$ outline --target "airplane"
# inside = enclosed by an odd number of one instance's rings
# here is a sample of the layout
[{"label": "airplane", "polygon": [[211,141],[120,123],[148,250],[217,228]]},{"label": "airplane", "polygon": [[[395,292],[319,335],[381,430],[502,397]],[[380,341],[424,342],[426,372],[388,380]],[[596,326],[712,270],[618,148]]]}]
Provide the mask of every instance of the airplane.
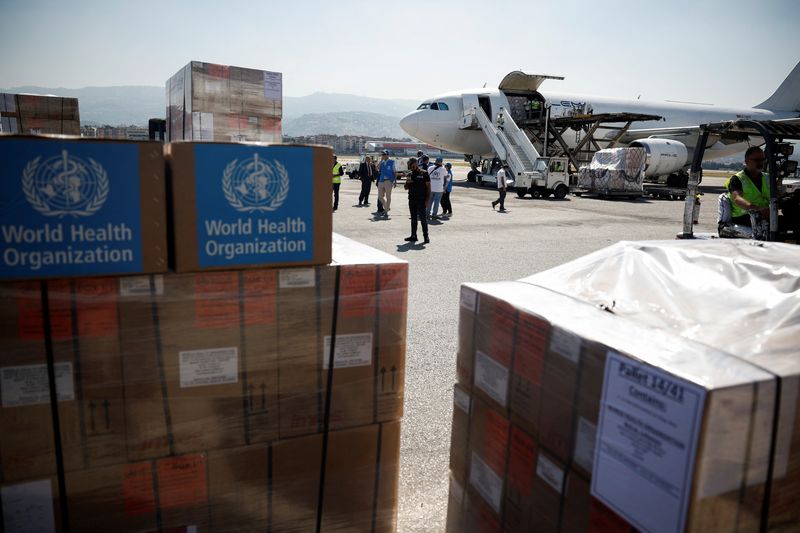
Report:
[{"label": "airplane", "polygon": [[[799,119],[800,115],[800,63],[798,63],[773,94],[763,102],[751,108],[738,108],[672,101],[657,102],[538,90],[545,80],[564,77],[526,74],[516,70],[502,80],[497,89],[485,88],[454,91],[427,99],[399,121],[401,128],[413,137],[434,146],[465,155],[467,160],[475,161],[498,154],[488,134],[467,115],[479,113],[492,122],[502,108],[514,121],[525,122],[518,109],[526,102],[537,100],[543,109],[549,109],[550,117],[576,114],[633,113],[657,116],[662,119],[634,123],[616,142],[621,146],[632,145],[644,148],[648,154],[648,169],[645,174],[651,178],[685,171],[691,163],[701,124],[746,118],[757,120]],[[706,147],[705,159],[714,159],[739,154],[751,145],[764,144],[762,139],[723,138],[710,137]],[[595,138],[607,139],[619,134],[620,123],[609,123],[614,129],[598,127]],[[571,149],[577,144],[577,135],[566,135],[564,139]],[[543,150],[539,143],[536,154]]]}]

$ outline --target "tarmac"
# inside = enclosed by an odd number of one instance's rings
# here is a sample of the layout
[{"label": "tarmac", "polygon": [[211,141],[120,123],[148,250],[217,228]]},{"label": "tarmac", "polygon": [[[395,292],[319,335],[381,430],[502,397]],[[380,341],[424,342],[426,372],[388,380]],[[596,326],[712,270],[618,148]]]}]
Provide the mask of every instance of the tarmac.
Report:
[{"label": "tarmac", "polygon": [[[446,518],[450,437],[457,342],[459,288],[462,283],[513,280],[550,268],[623,240],[671,240],[681,231],[684,202],[652,199],[608,200],[570,196],[563,200],[519,198],[512,192],[507,194],[505,214],[494,210],[490,202],[498,197],[496,189],[466,183],[466,168],[454,167],[455,177],[452,198],[454,217],[431,223],[429,245],[410,245],[402,240],[410,234],[407,195],[401,182],[393,192],[391,217],[387,220],[376,219],[377,191],[373,185],[369,207],[357,207],[360,181],[343,178],[339,209],[334,215],[334,231],[405,259],[410,265],[405,410],[402,429],[398,532],[444,531]],[[705,194],[697,232],[716,232],[717,195],[723,190],[723,178],[708,178],[702,188]]]}]

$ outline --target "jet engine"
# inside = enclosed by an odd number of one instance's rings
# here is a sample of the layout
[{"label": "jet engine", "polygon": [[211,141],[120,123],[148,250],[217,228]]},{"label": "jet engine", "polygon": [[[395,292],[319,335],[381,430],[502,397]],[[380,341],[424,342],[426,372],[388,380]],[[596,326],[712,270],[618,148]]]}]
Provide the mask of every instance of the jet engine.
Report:
[{"label": "jet engine", "polygon": [[645,138],[630,143],[629,147],[640,147],[645,149],[646,153],[645,177],[654,177],[668,175],[679,171],[689,163],[689,153],[686,145],[678,141],[668,139],[654,138]]}]

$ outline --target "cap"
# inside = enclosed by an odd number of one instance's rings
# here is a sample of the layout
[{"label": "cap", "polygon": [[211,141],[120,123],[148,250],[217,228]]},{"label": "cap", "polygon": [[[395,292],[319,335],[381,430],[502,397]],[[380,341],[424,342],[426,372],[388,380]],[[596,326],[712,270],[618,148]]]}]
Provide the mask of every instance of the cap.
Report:
[{"label": "cap", "polygon": [[382,150],[382,155],[389,155],[389,151],[388,150],[384,150],[383,152]]},{"label": "cap", "polygon": [[445,167],[449,168],[453,165],[452,164],[448,162],[448,163],[445,164]]},{"label": "cap", "polygon": [[443,158],[441,157],[437,157],[435,160],[436,163],[441,163],[443,162]]}]

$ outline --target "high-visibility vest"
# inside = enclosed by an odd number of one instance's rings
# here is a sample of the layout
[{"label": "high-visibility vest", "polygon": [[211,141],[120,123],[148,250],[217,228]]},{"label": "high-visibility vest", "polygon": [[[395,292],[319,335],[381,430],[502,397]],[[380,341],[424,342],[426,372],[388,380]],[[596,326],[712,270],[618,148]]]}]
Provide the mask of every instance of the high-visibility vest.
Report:
[{"label": "high-visibility vest", "polygon": [[337,183],[341,183],[341,174],[342,164],[338,162],[334,164],[333,169],[333,176],[332,183],[336,184]]},{"label": "high-visibility vest", "polygon": [[[757,207],[769,207],[770,193],[769,177],[767,173],[762,173],[762,183],[761,190],[758,189],[749,177],[743,169],[733,176],[738,177],[742,185],[742,196],[753,205]],[[740,207],[733,201],[733,196],[729,190],[728,195],[731,206],[731,216],[735,218],[741,216],[748,214],[748,212]],[[731,178],[725,182],[725,188],[728,190]]]}]

